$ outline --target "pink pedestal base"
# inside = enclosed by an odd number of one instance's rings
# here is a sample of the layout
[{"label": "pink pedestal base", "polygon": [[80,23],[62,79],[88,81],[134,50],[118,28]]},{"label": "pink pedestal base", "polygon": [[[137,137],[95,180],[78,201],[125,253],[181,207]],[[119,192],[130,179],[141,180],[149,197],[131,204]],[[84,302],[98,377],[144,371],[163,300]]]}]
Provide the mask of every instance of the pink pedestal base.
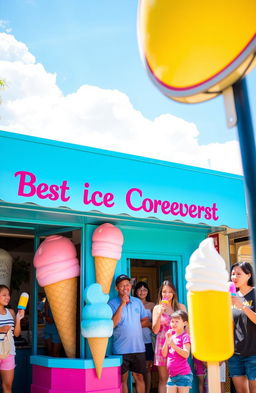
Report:
[{"label": "pink pedestal base", "polygon": [[101,379],[98,379],[95,372],[95,369],[79,369],[55,368],[45,367],[37,365],[32,365],[32,378],[31,393],[122,393],[121,383],[120,367],[109,367],[103,368],[102,372]]}]

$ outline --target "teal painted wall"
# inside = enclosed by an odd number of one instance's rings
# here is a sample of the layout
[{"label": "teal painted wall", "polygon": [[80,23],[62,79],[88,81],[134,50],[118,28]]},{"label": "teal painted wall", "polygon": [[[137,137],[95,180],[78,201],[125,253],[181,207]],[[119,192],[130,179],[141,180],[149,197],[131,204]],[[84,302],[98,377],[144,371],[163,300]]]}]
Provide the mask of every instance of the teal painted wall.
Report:
[{"label": "teal painted wall", "polygon": [[[192,229],[188,228],[176,229],[172,229],[169,227],[165,229],[151,228],[140,226],[136,227],[118,226],[122,231],[124,236],[124,242],[121,260],[118,262],[115,273],[115,277],[122,273],[130,274],[129,258],[143,259],[164,260],[177,260],[178,273],[178,294],[180,303],[186,303],[185,274],[185,268],[189,262],[189,258],[192,253],[198,246],[201,241],[205,238],[210,231],[209,228],[196,228]],[[91,242],[92,234],[96,227],[93,225],[87,225],[86,231],[87,235],[86,239],[87,243],[86,252],[86,267],[85,271],[86,279],[85,278],[86,286],[95,281],[95,272],[93,259],[91,255]],[[110,297],[116,296],[116,292],[114,288],[114,280],[111,288]]]}]

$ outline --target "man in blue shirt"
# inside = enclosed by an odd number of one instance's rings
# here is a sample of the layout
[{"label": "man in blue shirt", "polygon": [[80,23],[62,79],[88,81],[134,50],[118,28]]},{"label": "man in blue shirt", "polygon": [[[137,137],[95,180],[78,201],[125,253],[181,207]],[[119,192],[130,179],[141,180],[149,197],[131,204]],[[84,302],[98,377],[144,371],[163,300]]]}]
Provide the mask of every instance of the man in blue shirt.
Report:
[{"label": "man in blue shirt", "polygon": [[108,302],[113,312],[113,321],[114,325],[113,338],[113,354],[123,355],[123,362],[121,367],[122,393],[128,393],[127,378],[128,380],[128,371],[132,371],[135,382],[137,393],[145,393],[144,375],[146,370],[145,365],[145,346],[143,341],[142,330],[148,319],[145,309],[141,301],[137,297],[130,296],[131,288],[130,278],[126,275],[122,274],[116,278],[116,289],[118,293],[117,297],[112,299]]}]

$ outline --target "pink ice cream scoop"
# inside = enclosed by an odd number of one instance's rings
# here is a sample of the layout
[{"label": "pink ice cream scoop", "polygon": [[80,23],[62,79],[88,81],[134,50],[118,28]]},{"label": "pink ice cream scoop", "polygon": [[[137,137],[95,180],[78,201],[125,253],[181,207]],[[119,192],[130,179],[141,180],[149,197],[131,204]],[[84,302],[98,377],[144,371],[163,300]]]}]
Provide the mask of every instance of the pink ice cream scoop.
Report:
[{"label": "pink ice cream scoop", "polygon": [[96,281],[97,283],[101,284],[104,293],[109,293],[117,262],[121,258],[122,246],[124,240],[122,232],[118,228],[113,225],[109,223],[105,223],[96,228],[93,234],[92,239],[92,255],[95,259]]},{"label": "pink ice cream scoop", "polygon": [[44,288],[53,316],[60,337],[66,353],[67,357],[74,358],[76,355],[76,317],[77,295],[77,277],[80,273],[79,263],[76,254],[76,249],[72,242],[67,238],[62,236],[54,235],[46,238],[41,244],[36,252],[34,259],[34,265],[36,269],[36,276],[39,283]]},{"label": "pink ice cream scoop", "polygon": [[62,236],[54,235],[46,238],[41,244],[36,252],[34,259],[34,265],[36,269],[36,275],[39,285],[43,287],[63,280],[79,276],[80,270],[78,260],[76,257],[76,250],[72,242],[67,238]]},{"label": "pink ice cream scoop", "polygon": [[113,225],[109,223],[105,223],[96,228],[93,234],[92,241],[92,256],[103,256],[114,259],[119,260],[121,257],[122,247],[124,239],[122,232],[118,228]]}]

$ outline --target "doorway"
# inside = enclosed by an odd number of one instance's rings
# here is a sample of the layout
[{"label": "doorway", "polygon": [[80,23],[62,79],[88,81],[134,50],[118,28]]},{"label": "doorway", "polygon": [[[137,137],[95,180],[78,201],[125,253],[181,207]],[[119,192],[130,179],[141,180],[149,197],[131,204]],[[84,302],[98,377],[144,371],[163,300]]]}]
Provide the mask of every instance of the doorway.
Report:
[{"label": "doorway", "polygon": [[137,282],[144,281],[148,284],[150,291],[151,302],[157,303],[158,293],[159,288],[161,284],[164,280],[170,280],[175,286],[177,291],[178,278],[177,277],[177,261],[173,260],[166,260],[134,259],[130,259],[130,268],[133,290]]},{"label": "doorway", "polygon": [[[135,259],[130,259],[130,275],[132,283],[132,294],[134,294],[134,288],[137,282],[142,281],[147,282],[150,292],[150,300],[154,303],[158,303],[158,294],[159,288],[164,280],[170,280],[175,286],[177,291],[178,280],[177,267],[177,260],[168,260],[146,259],[137,259],[133,258]],[[153,366],[151,373],[151,392],[157,393],[158,387],[158,372],[156,366]],[[136,391],[131,387],[130,383],[130,391]]]}]

